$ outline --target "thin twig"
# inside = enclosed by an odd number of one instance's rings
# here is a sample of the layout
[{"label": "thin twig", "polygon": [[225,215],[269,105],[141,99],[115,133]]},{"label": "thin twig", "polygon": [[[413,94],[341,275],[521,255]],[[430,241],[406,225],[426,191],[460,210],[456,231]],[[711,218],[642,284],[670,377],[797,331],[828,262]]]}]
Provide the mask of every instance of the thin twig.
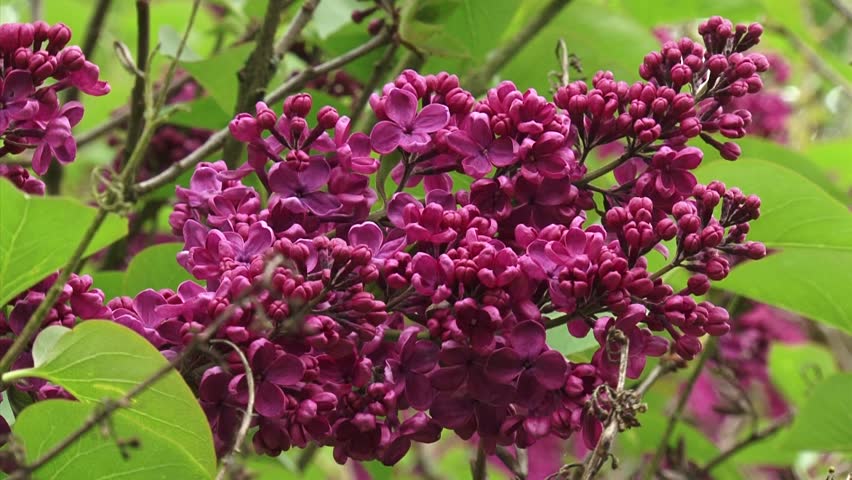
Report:
[{"label": "thin twig", "polygon": [[[609,413],[605,427],[593,451],[584,463],[582,476],[582,480],[590,480],[595,477],[610,456],[610,452],[619,429],[618,415],[616,411],[617,408],[614,396],[624,391],[629,357],[628,353],[629,349],[629,340],[627,336],[622,334],[620,339],[622,342],[619,358],[619,370],[616,389],[614,395],[610,395],[610,400],[613,404]],[[608,341],[604,346],[604,354],[607,355]]]},{"label": "thin twig", "polygon": [[[392,36],[392,30],[387,29],[367,42],[341,55],[319,65],[307,67],[298,74],[292,77],[276,89],[268,94],[264,100],[267,103],[274,103],[304,87],[311,79],[337,69],[363,56],[387,42]],[[215,133],[200,147],[159,174],[147,180],[138,183],[133,190],[139,195],[148,193],[178,178],[181,174],[220,149],[229,135],[229,131],[227,127]]]},{"label": "thin twig", "polygon": [[[97,44],[104,25],[107,14],[112,4],[112,0],[97,0],[85,30],[86,35],[80,49],[86,56],[88,60],[94,59],[95,48]],[[66,101],[77,101],[80,97],[80,89],[73,88],[68,90],[65,99]]]},{"label": "thin twig", "polygon": [[[399,42],[392,42],[386,49],[383,55],[375,64],[371,76],[364,85],[358,96],[353,102],[350,109],[350,114],[351,124],[359,131],[363,130],[364,126],[361,121],[366,106],[372,93],[379,85],[383,79],[387,77],[399,46]],[[391,75],[398,73],[392,70]]]},{"label": "thin twig", "polygon": [[654,456],[642,478],[649,480],[653,478],[668,447],[670,438],[674,432],[676,426],[683,414],[687,402],[696,384],[698,379],[710,357],[715,353],[716,347],[715,337],[711,337],[705,346],[702,354],[699,358],[685,386],[678,399],[675,409],[672,413],[667,424],[664,432],[660,439],[659,444]]},{"label": "thin twig", "polygon": [[[503,465],[507,467],[513,476],[513,480],[526,480],[528,473],[523,469],[518,457],[517,459],[505,446],[498,446],[496,450],[496,455]],[[518,449],[519,452],[522,449]]]},{"label": "thin twig", "polygon": [[470,465],[471,467],[471,476],[472,480],[487,480],[487,455],[482,445],[479,445],[476,451],[476,455],[472,460]]},{"label": "thin twig", "polygon": [[513,59],[529,42],[535,36],[549,23],[556,18],[561,10],[569,4],[571,0],[550,0],[547,4],[540,8],[523,28],[507,42],[497,49],[480,69],[472,74],[465,84],[475,96],[482,94],[491,78]]},{"label": "thin twig", "polygon": [[788,415],[770,425],[763,429],[753,431],[750,435],[720,453],[709,461],[700,471],[702,477],[707,475],[712,470],[740,451],[753,444],[772,436],[790,424],[793,417]]},{"label": "thin twig", "polygon": [[223,480],[229,469],[233,461],[235,455],[240,452],[241,446],[248,433],[251,424],[255,401],[255,388],[254,375],[248,360],[240,347],[228,340],[224,339],[212,340],[211,343],[222,343],[229,346],[238,356],[244,368],[248,394],[247,404],[246,409],[239,428],[235,437],[233,446],[229,453],[225,455],[221,462],[221,466],[217,474],[216,480]]},{"label": "thin twig", "polygon": [[[144,126],[146,106],[145,96],[146,82],[152,81],[143,75],[136,75],[134,85],[131,93],[129,122],[124,149],[124,158],[128,159],[135,148],[136,144],[139,140]],[[150,52],[150,0],[136,0],[137,30],[136,67],[137,72],[145,72],[149,70],[148,63]]]},{"label": "thin twig", "polygon": [[319,447],[315,442],[311,442],[303,449],[297,459],[296,466],[299,472],[304,472],[311,463],[315,457],[318,451]]},{"label": "thin twig", "polygon": [[797,36],[790,30],[782,25],[773,23],[769,23],[765,26],[786,38],[789,43],[804,56],[806,60],[821,76],[840,87],[842,92],[848,97],[852,99],[852,84],[844,76],[840,74],[806,43]]},{"label": "thin twig", "polygon": [[276,62],[280,60],[292,47],[299,39],[304,29],[313,16],[320,0],[305,0],[301,8],[293,20],[284,36],[279,41],[275,47],[274,54]]},{"label": "thin twig", "polygon": [[834,8],[844,19],[847,24],[852,23],[852,9],[848,6],[841,0],[828,0]]},{"label": "thin twig", "polygon": [[[270,0],[267,5],[263,21],[255,42],[255,46],[246,61],[243,67],[238,73],[238,91],[233,113],[234,115],[251,110],[256,101],[262,98],[268,84],[276,70],[277,62],[274,56],[273,41],[283,11],[291,0]],[[238,160],[243,145],[235,139],[227,138],[224,148],[223,157],[228,166],[234,166]]]},{"label": "thin twig", "polygon": [[[81,148],[114,129],[125,125],[129,119],[131,114],[130,109],[123,108],[105,121],[76,137],[77,148]],[[182,75],[178,80],[173,82],[166,90],[166,99],[170,98],[182,90],[185,85],[192,81],[191,75]],[[163,89],[158,89],[154,95],[160,95]]]},{"label": "thin twig", "polygon": [[59,275],[21,331],[17,336],[12,344],[0,360],[0,375],[7,372],[12,365],[24,351],[29,343],[41,327],[44,320],[58,298],[63,288],[70,277],[71,273],[79,268],[83,255],[107,216],[106,210],[100,208],[71,256],[60,271]]},{"label": "thin twig", "polygon": [[30,14],[32,22],[43,19],[44,11],[43,4],[42,0],[30,0]]}]

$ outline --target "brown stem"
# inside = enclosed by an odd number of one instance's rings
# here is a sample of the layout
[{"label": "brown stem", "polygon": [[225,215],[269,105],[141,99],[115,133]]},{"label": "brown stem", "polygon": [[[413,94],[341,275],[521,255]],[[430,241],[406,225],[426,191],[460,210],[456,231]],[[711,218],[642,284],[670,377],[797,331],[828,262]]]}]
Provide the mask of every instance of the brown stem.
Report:
[{"label": "brown stem", "polygon": [[[237,74],[239,80],[237,98],[233,113],[235,115],[244,112],[249,112],[255,103],[263,97],[265,90],[275,71],[277,64],[274,54],[273,40],[283,11],[289,3],[289,0],[270,0],[267,5],[262,25],[256,39],[254,48],[242,69]],[[233,167],[236,163],[242,150],[243,144],[232,138],[228,138],[224,147],[223,158],[228,165]]]},{"label": "brown stem", "polygon": [[480,445],[477,449],[475,458],[471,462],[471,476],[472,480],[487,480],[487,455],[483,447]]},{"label": "brown stem", "polygon": [[[264,100],[267,103],[274,103],[304,87],[311,79],[337,69],[363,56],[387,42],[392,34],[391,30],[387,29],[367,42],[341,55],[319,65],[307,67],[299,73],[268,94]],[[216,132],[200,147],[159,174],[147,180],[138,183],[134,189],[136,194],[141,195],[152,191],[178,178],[181,174],[220,149],[230,134],[227,127]]]},{"label": "brown stem", "polygon": [[740,451],[753,444],[772,436],[789,425],[792,421],[792,416],[786,416],[763,429],[754,431],[747,437],[738,442],[711,459],[700,471],[702,476],[706,476],[712,470],[720,465]]},{"label": "brown stem", "polygon": [[684,388],[679,397],[675,408],[670,417],[653,458],[643,476],[644,480],[649,480],[653,478],[668,447],[670,438],[674,432],[676,426],[683,414],[687,402],[694,388],[696,383],[708,360],[715,353],[716,347],[715,337],[711,337],[705,346],[704,350],[693,370]]},{"label": "brown stem", "polygon": [[[386,79],[399,46],[398,42],[392,42],[386,49],[382,57],[375,63],[373,71],[370,77],[363,87],[357,98],[353,102],[350,110],[351,125],[361,126],[361,119],[370,96],[385,77]],[[391,75],[395,74],[395,71],[390,71]]]},{"label": "brown stem", "polygon": [[223,480],[233,462],[235,454],[239,453],[241,446],[247,435],[251,424],[255,401],[255,384],[253,372],[247,358],[238,345],[228,340],[223,339],[221,340],[211,340],[211,343],[221,343],[230,347],[238,356],[244,369],[246,379],[248,395],[246,408],[241,423],[234,440],[233,446],[229,453],[222,459],[220,468],[216,476],[216,480]]},{"label": "brown stem", "polygon": [[482,94],[493,76],[509,63],[544,27],[557,17],[561,10],[569,4],[571,0],[550,0],[547,4],[540,8],[529,21],[515,36],[492,53],[487,62],[477,71],[472,73],[469,79],[465,84],[475,96]]},{"label": "brown stem", "polygon": [[[584,463],[582,476],[582,480],[591,480],[596,476],[607,460],[610,456],[610,452],[614,443],[615,437],[619,430],[619,424],[616,411],[616,407],[614,404],[611,410],[605,427],[593,451]],[[622,334],[620,336],[622,341],[619,358],[619,371],[615,393],[617,394],[623,391],[625,384],[629,357],[628,353],[629,347],[629,338]],[[605,344],[604,349],[609,348]],[[620,332],[613,329],[613,332]]]},{"label": "brown stem", "polygon": [[274,54],[277,63],[292,47],[299,39],[304,29],[313,16],[320,0],[305,0],[301,8],[292,22],[288,30],[275,47]]},{"label": "brown stem", "polygon": [[[131,94],[129,124],[124,149],[124,159],[128,160],[139,140],[145,121],[144,117],[146,106],[145,95],[146,81],[150,80],[142,75],[136,75],[134,85]],[[148,70],[147,64],[150,53],[150,0],[136,0],[137,26],[137,38],[136,67],[139,72],[144,72]]]},{"label": "brown stem", "polygon": [[[81,46],[81,50],[86,56],[88,60],[92,60],[94,56],[96,46],[103,28],[107,14],[112,4],[112,0],[97,0],[85,30],[86,34],[85,38]],[[66,102],[79,100],[81,92],[76,87],[68,90],[65,98]]]}]

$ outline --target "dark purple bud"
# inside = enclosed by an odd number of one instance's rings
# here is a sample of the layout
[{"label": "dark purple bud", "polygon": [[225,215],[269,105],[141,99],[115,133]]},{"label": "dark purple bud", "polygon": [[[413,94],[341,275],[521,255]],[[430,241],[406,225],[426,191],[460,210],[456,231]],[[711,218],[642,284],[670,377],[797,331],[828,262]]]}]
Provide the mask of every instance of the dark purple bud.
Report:
[{"label": "dark purple bud", "polygon": [[45,22],[40,20],[33,23],[34,33],[34,43],[39,44],[47,40],[48,40],[48,33],[51,27]]},{"label": "dark purple bud", "polygon": [[229,124],[229,130],[232,136],[240,142],[249,143],[260,139],[261,130],[256,119],[249,114],[245,113],[239,113]]},{"label": "dark purple bud", "polygon": [[692,78],[692,71],[688,65],[682,64],[678,64],[673,66],[671,70],[671,77],[672,85],[676,90],[687,84],[691,82]]},{"label": "dark purple bud", "polygon": [[286,98],[283,104],[283,113],[288,117],[301,117],[303,118],[307,116],[312,108],[312,98],[310,94],[304,93],[293,95]]},{"label": "dark purple bud", "polygon": [[55,54],[67,45],[71,38],[71,30],[64,23],[58,23],[53,25],[48,32],[48,44],[47,51]]},{"label": "dark purple bud", "polygon": [[739,145],[733,142],[725,142],[719,150],[720,154],[724,159],[733,161],[738,159],[742,152],[742,151]]},{"label": "dark purple bud", "polygon": [[336,109],[330,106],[324,106],[318,111],[317,116],[317,120],[321,129],[325,130],[333,128],[337,123],[337,122],[340,117]]},{"label": "dark purple bud", "polygon": [[696,274],[689,278],[687,282],[687,286],[691,294],[699,296],[707,293],[711,287],[711,284],[709,279],[706,275],[702,274]]},{"label": "dark purple bud", "polygon": [[268,107],[268,105],[263,102],[257,102],[256,107],[256,118],[258,127],[265,131],[273,128],[277,120],[277,116],[273,110]]},{"label": "dark purple bud", "polygon": [[746,252],[746,256],[751,259],[756,260],[763,258],[767,255],[767,250],[764,244],[757,242],[748,242],[744,245],[747,249]]},{"label": "dark purple bud", "polygon": [[689,360],[702,351],[702,345],[699,339],[693,336],[687,335],[682,335],[675,343],[675,352],[684,359]]}]

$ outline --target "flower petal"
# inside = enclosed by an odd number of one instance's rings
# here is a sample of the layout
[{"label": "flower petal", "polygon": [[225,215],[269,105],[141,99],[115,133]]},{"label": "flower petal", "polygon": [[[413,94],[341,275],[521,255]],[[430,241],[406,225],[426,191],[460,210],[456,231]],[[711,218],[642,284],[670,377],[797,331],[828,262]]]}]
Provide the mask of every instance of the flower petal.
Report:
[{"label": "flower petal", "polygon": [[544,350],[546,343],[545,341],[546,335],[544,327],[539,323],[535,321],[524,321],[515,326],[509,335],[512,347],[522,358],[529,359],[534,359]]},{"label": "flower petal", "polygon": [[413,132],[432,133],[446,126],[449,121],[450,115],[448,108],[446,106],[438,104],[430,104],[423,108],[414,120],[413,127]]},{"label": "flower petal", "polygon": [[303,362],[297,356],[290,354],[284,354],[271,363],[267,369],[262,374],[267,381],[280,386],[288,386],[296,384],[302,379],[305,370]]},{"label": "flower petal", "polygon": [[385,106],[385,111],[389,119],[400,126],[405,127],[410,126],[413,122],[415,118],[417,106],[417,98],[411,93],[405,90],[396,88],[389,92]]},{"label": "flower petal", "polygon": [[381,121],[374,126],[370,134],[370,139],[372,147],[375,151],[381,154],[386,154],[395,150],[398,146],[403,135],[403,131],[401,127],[394,123],[389,121]]},{"label": "flower petal", "polygon": [[486,375],[493,380],[500,383],[510,383],[520,374],[523,369],[523,360],[520,354],[511,348],[504,347],[496,350],[488,357],[485,368]]}]

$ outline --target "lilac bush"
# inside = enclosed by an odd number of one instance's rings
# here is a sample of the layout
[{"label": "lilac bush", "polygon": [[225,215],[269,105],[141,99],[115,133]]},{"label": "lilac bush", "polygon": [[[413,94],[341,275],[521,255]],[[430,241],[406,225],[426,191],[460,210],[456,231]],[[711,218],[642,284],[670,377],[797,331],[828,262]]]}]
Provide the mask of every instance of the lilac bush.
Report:
[{"label": "lilac bush", "polygon": [[[476,435],[488,453],[500,446],[528,447],[545,438],[579,435],[591,449],[602,431],[602,419],[588,406],[602,386],[618,382],[618,342],[627,339],[628,378],[639,378],[648,359],[670,352],[688,360],[702,352],[702,335],[723,336],[731,329],[728,311],[700,297],[730,272],[732,262],[766,256],[763,245],[746,240],[750,222],[760,216],[760,199],[717,181],[700,185],[692,172],[703,159],[698,138],[734,161],[741,149],[728,139],[742,138],[753,119],[747,110],[729,105],[760,91],[768,59],[747,51],[760,40],[761,25],[735,25],[716,16],[700,25],[704,45],[684,38],[646,56],[639,72],[645,80],[630,85],[605,72],[559,87],[552,100],[505,80],[478,101],[452,74],[422,75],[409,69],[369,99],[378,121],[370,132],[353,132],[350,119],[328,106],[316,109],[308,93],[287,97],[280,113],[259,101],[254,115],[241,113],[229,124],[232,137],[248,146],[248,162],[231,169],[223,161],[198,163],[188,188],[180,187],[169,223],[185,244],[176,261],[196,278],[174,290],[149,291],[107,302],[87,277],[73,277],[45,324],[106,317],[136,330],[171,359],[247,289],[262,285],[271,267],[271,286],[235,310],[217,334],[245,351],[255,383],[254,448],[269,455],[313,442],[334,447],[335,460],[399,462],[414,442],[435,442],[445,428],[466,439]],[[107,93],[94,65],[67,43],[66,29],[39,24],[3,26],[5,71],[4,149],[35,148],[33,170],[43,174],[52,157],[65,163],[73,159],[74,143],[69,130],[83,112],[73,103],[59,108],[55,91],[73,85],[92,95]],[[181,366],[183,374],[197,389],[221,455],[229,449],[248,396],[245,370],[235,353],[222,349],[227,368],[214,362]],[[593,335],[600,346],[588,364],[570,361],[547,344],[546,329],[563,328],[578,338]],[[594,148],[619,141],[625,153],[596,170],[587,161]],[[4,327],[14,330],[39,294],[35,289],[17,299]],[[679,266],[692,274],[683,289],[667,284],[664,274]],[[663,251],[670,263],[657,271],[649,269],[648,254]],[[612,171],[618,184],[606,190],[591,183]],[[470,177],[470,189],[454,187],[464,175]],[[28,177],[10,173],[26,189]],[[246,180],[255,174],[263,192]]]}]

